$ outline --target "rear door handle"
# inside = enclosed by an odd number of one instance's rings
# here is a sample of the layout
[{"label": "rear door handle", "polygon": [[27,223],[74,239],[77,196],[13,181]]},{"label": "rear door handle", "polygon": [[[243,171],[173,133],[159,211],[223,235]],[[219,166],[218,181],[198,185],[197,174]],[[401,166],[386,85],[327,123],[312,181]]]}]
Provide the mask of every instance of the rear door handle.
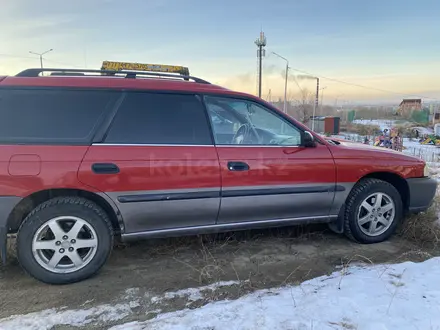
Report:
[{"label": "rear door handle", "polygon": [[118,166],[112,163],[96,163],[92,165],[92,171],[97,174],[116,174],[120,172],[120,170]]},{"label": "rear door handle", "polygon": [[247,171],[249,170],[249,166],[247,163],[243,162],[228,162],[227,166],[229,171]]}]

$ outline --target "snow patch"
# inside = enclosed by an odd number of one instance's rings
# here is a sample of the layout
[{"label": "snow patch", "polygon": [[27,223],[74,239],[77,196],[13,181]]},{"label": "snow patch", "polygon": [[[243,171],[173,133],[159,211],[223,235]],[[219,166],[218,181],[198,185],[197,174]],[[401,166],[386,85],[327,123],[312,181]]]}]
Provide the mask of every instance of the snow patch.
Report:
[{"label": "snow patch", "polygon": [[163,295],[163,297],[153,297],[151,300],[152,303],[158,303],[164,300],[164,299],[169,300],[175,298],[187,298],[189,302],[193,302],[204,298],[203,293],[205,291],[213,291],[222,287],[237,285],[240,285],[241,282],[235,281],[221,281],[213,284],[196,288],[190,288],[181,290],[174,292],[168,292]]},{"label": "snow patch", "polygon": [[326,330],[341,329],[376,330],[399,329],[435,329],[440,327],[440,315],[437,310],[440,299],[440,258],[434,258],[422,263],[407,262],[395,265],[385,265],[369,267],[352,267],[328,276],[319,277],[303,283],[298,286],[259,291],[234,301],[224,301],[214,302],[193,310],[188,309],[160,315],[151,320],[143,322],[133,322],[113,327],[112,330],[141,330],[150,329],[161,330],[208,329],[214,330],[227,329],[280,329]]},{"label": "snow patch", "polygon": [[[86,309],[68,310],[64,307],[57,309],[50,309],[39,312],[36,312],[24,315],[15,315],[0,320],[0,330],[18,329],[23,330],[42,330],[51,329],[55,326],[59,325],[82,326],[92,323],[105,323],[120,320],[131,314],[133,309],[140,306],[140,300],[135,298],[139,289],[138,288],[127,289],[120,299],[127,302],[113,305],[107,304]],[[93,301],[87,300],[81,307]]]},{"label": "snow patch", "polygon": [[353,120],[353,124],[368,125],[370,125],[379,126],[382,132],[385,129],[390,129],[397,124],[395,120],[375,119],[355,119],[357,120]]},{"label": "snow patch", "polygon": [[[204,298],[204,292],[210,291],[229,286],[238,285],[242,282],[236,281],[224,281],[196,288],[191,288],[172,292],[168,292],[161,296],[151,296],[150,292],[145,294],[142,301],[139,288],[129,288],[116,300],[123,303],[101,305],[85,309],[69,310],[65,307],[58,309],[51,309],[24,315],[16,315],[6,318],[0,320],[0,330],[13,330],[17,329],[24,330],[47,330],[59,325],[67,325],[77,327],[88,325],[100,325],[121,320],[133,313],[134,309],[141,306],[146,307],[152,307],[151,310],[147,310],[145,314],[158,314],[162,310],[158,308],[153,308],[152,304],[158,304],[177,297],[185,298],[190,303]],[[80,306],[82,307],[92,302],[94,300],[87,300]]]},{"label": "snow patch", "polygon": [[438,162],[427,162],[427,163],[429,170],[429,175],[433,178],[440,182],[440,163]]},{"label": "snow patch", "polygon": [[134,305],[130,302],[125,304],[107,305],[103,305],[86,309],[71,310],[51,309],[24,315],[16,315],[0,320],[0,329],[3,330],[15,329],[26,330],[48,330],[57,325],[83,326],[92,322],[95,323],[115,321],[120,320],[129,315],[134,307]]}]

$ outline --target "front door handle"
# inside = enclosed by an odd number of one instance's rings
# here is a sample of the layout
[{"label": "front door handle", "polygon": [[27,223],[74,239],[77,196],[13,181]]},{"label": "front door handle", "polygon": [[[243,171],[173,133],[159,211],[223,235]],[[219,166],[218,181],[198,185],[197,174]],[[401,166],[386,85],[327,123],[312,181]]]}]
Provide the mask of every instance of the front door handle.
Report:
[{"label": "front door handle", "polygon": [[228,162],[227,166],[229,171],[247,171],[249,170],[249,166],[247,163],[241,162]]},{"label": "front door handle", "polygon": [[92,165],[92,171],[97,174],[116,174],[120,172],[120,170],[118,166],[112,163],[96,163]]}]

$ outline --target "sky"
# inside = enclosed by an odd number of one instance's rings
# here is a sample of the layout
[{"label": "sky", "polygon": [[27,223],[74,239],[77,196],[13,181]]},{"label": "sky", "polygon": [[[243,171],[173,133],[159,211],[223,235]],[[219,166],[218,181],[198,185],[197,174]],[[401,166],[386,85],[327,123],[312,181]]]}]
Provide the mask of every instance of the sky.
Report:
[{"label": "sky", "polygon": [[39,58],[28,51],[41,53],[49,49],[54,50],[44,56],[44,66],[51,67],[99,68],[104,60],[188,66],[191,74],[235,90],[257,94],[257,49],[254,43],[262,29],[267,37],[266,55],[264,59],[262,97],[267,99],[270,91],[271,100],[284,97],[284,77],[286,62],[271,53],[276,52],[289,60],[288,98],[299,99],[299,88],[314,92],[317,80],[298,78],[306,72],[320,78],[325,104],[333,104],[337,99],[349,102],[399,102],[402,98],[419,96],[428,101],[440,102],[440,40],[438,36],[440,29],[440,1],[436,0],[252,0],[224,0],[220,1],[194,0],[82,0],[69,1],[48,0],[0,0],[0,74],[12,75],[26,68],[39,66]]}]

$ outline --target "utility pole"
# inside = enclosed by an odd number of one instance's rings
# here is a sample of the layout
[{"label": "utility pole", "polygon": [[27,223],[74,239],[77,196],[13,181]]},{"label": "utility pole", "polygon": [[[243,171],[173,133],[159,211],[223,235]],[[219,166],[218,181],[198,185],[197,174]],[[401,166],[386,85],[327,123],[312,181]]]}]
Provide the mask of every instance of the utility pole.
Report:
[{"label": "utility pole", "polygon": [[262,59],[265,55],[265,51],[264,47],[267,45],[266,38],[263,31],[261,31],[260,34],[260,38],[255,41],[255,43],[258,47],[257,52],[257,57],[259,62],[258,79],[258,95],[261,99],[262,85]]},{"label": "utility pole", "polygon": [[274,52],[271,53],[282,59],[286,62],[286,69],[285,78],[284,95],[284,105],[283,110],[287,115],[287,88],[288,78],[289,62],[287,59],[280,55]]},{"label": "utility pole", "polygon": [[42,53],[38,53],[30,51],[28,52],[31,54],[33,54],[39,56],[40,60],[40,65],[42,70],[43,68],[43,55],[44,55],[54,50],[52,49],[50,49]]},{"label": "utility pole", "polygon": [[323,110],[323,101],[324,89],[328,88],[327,87],[326,85],[325,87],[321,87],[320,90],[321,90],[320,103],[320,109],[321,115],[324,115]]},{"label": "utility pole", "polygon": [[312,131],[314,131],[315,121],[316,109],[318,108],[319,100],[319,77],[315,77],[317,81],[317,83],[315,99],[313,111],[312,129]]}]

